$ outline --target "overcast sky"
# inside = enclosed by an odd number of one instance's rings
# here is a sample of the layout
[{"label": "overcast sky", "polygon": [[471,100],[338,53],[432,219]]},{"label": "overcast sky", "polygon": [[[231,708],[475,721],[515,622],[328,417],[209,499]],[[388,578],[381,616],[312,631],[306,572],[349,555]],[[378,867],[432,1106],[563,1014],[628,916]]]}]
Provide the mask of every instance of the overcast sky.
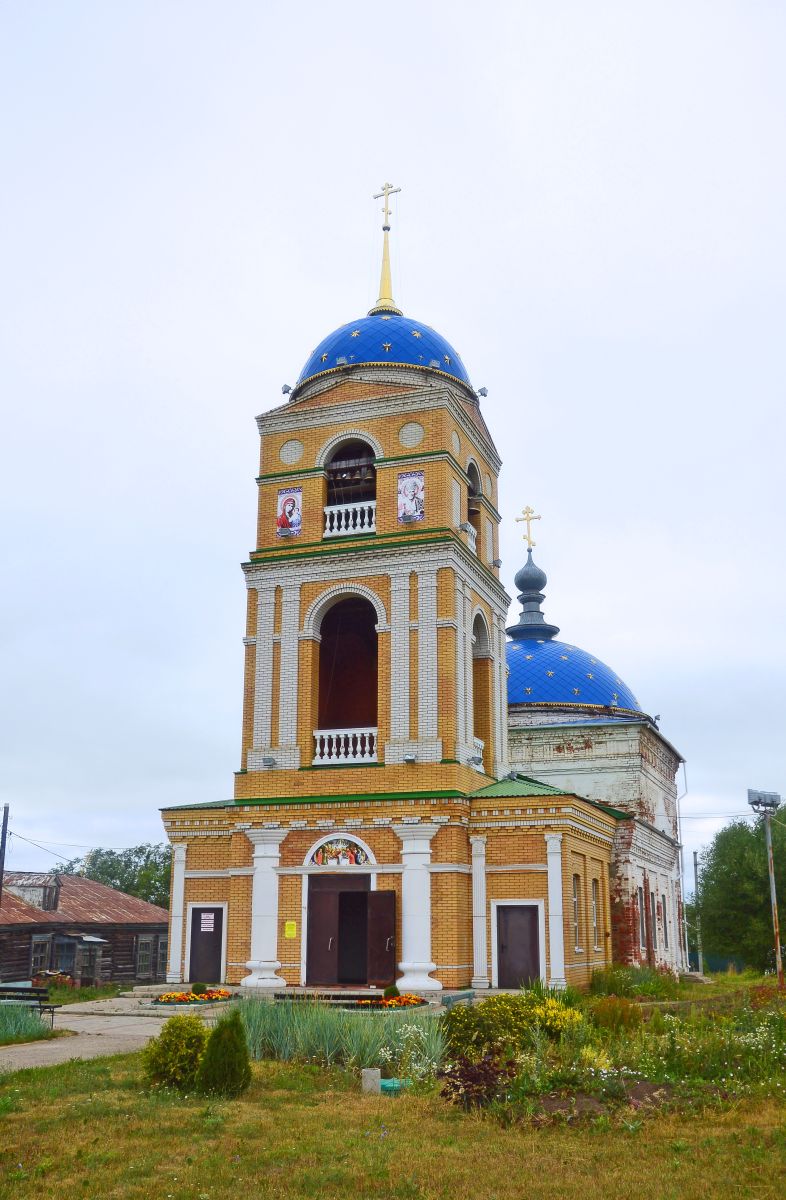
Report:
[{"label": "overcast sky", "polygon": [[683,832],[688,856],[724,823],[715,814],[743,812],[748,785],[786,793],[784,762],[784,429],[786,9],[774,0],[431,2],[301,4],[8,0],[0,6],[0,361],[2,525],[0,787],[15,833],[48,845],[48,852],[13,838],[7,866],[41,869],[87,848],[163,840],[160,806],[229,798],[239,757],[245,591],[239,565],[253,546],[258,412],[277,405],[316,342],[375,301],[380,247],[378,188],[387,179],[402,187],[394,217],[394,295],[406,313],[440,330],[463,356],[504,461],[501,483],[503,577],[508,589],[525,553],[514,517],[526,503],[540,512],[535,559],[550,575],[545,613],[571,641],[612,665],[688,760]]}]

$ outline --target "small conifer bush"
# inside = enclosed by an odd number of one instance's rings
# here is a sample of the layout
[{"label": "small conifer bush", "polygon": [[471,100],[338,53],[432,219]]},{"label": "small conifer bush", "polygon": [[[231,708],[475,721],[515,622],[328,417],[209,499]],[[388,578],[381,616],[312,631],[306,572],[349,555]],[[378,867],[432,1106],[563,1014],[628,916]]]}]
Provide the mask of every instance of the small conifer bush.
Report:
[{"label": "small conifer bush", "polygon": [[204,995],[208,991],[207,984],[200,982],[195,982],[190,985],[191,994],[199,996]]},{"label": "small conifer bush", "polygon": [[155,1085],[175,1088],[185,1091],[194,1087],[201,1058],[205,1050],[208,1034],[202,1020],[197,1015],[174,1015],[165,1023],[158,1037],[152,1040],[142,1051],[143,1068],[148,1081]]},{"label": "small conifer bush", "polygon": [[247,1089],[251,1080],[249,1052],[244,1028],[239,1010],[235,1008],[220,1018],[210,1034],[205,1051],[200,1063],[196,1082],[197,1090],[203,1093],[225,1096],[237,1096]]},{"label": "small conifer bush", "polygon": [[398,997],[400,993],[399,989],[395,983],[385,988],[382,996],[387,999]]}]

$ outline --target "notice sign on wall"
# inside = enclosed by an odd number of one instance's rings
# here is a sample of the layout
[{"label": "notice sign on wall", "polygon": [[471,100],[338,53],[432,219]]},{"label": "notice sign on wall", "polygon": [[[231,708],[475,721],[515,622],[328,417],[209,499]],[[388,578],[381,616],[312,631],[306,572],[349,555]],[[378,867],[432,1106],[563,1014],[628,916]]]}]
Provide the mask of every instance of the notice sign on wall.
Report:
[{"label": "notice sign on wall", "polygon": [[284,935],[285,939],[295,939],[297,935],[297,923],[293,920],[286,920],[284,928]]},{"label": "notice sign on wall", "polygon": [[215,924],[215,912],[203,912],[200,915],[200,932],[214,932]]}]

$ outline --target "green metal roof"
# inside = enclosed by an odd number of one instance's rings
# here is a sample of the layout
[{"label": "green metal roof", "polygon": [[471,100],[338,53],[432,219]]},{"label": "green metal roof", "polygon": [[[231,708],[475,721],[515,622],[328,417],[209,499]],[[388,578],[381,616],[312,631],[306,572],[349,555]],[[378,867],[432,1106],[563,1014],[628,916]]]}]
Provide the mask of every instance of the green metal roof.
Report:
[{"label": "green metal roof", "polygon": [[515,778],[507,777],[477,791],[472,794],[473,798],[514,797],[561,795],[571,794],[547,784],[518,774]]}]

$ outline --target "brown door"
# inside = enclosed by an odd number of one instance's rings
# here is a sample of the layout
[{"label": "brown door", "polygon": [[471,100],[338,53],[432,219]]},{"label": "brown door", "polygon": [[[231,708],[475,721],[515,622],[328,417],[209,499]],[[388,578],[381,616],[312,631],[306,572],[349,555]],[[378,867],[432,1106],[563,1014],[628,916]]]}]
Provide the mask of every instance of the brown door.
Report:
[{"label": "brown door", "polygon": [[498,987],[503,988],[517,988],[528,985],[540,976],[540,963],[538,917],[538,908],[534,905],[512,905],[497,907]]},{"label": "brown door", "polygon": [[391,891],[375,891],[367,893],[367,981],[369,985],[385,987],[395,982],[395,962],[396,958],[395,935],[395,893]]},{"label": "brown door", "polygon": [[209,906],[192,908],[190,936],[189,982],[217,983],[222,981],[222,953],[223,909]]},{"label": "brown door", "polygon": [[307,985],[333,986],[338,983],[339,901],[340,892],[336,891],[318,890],[309,887],[308,902],[307,969]]}]

